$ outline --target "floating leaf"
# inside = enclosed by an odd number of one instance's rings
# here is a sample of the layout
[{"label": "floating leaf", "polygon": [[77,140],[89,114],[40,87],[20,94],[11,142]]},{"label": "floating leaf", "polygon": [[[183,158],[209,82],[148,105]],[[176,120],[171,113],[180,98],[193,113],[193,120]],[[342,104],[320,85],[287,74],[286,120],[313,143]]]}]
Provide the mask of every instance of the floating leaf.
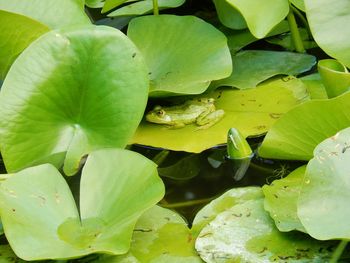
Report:
[{"label": "floating leaf", "polygon": [[[153,9],[153,0],[141,0],[143,1],[138,1],[125,6],[118,9],[108,14],[108,17],[129,16],[147,14],[145,13],[150,13]],[[160,10],[169,8],[173,8],[178,7],[184,4],[185,0],[157,0],[158,2],[158,7]]]},{"label": "floating leaf", "polygon": [[350,67],[350,51],[349,47],[350,39],[350,27],[346,26],[350,23],[350,2],[347,0],[304,0],[305,2],[306,12],[311,31],[316,42],[327,54],[343,63],[345,66]]},{"label": "floating leaf", "polygon": [[222,24],[229,28],[236,29],[243,29],[247,28],[247,25],[242,15],[231,5],[225,0],[215,0],[212,2],[214,2],[217,13],[219,19]]},{"label": "floating leaf", "polygon": [[50,30],[46,26],[36,21],[24,16],[0,10],[0,75],[0,79],[4,79],[10,67],[19,54],[33,41],[40,36]]},{"label": "floating leaf", "polygon": [[91,8],[102,8],[104,6],[105,0],[85,0],[86,7],[87,6]]},{"label": "floating leaf", "polygon": [[225,262],[243,262],[266,263],[272,262],[299,263],[311,263],[328,262],[332,253],[330,251],[337,245],[337,241],[323,242],[315,240],[304,234],[296,232],[288,233],[281,233],[276,229],[272,220],[263,208],[263,199],[261,198],[235,205],[231,208],[221,213],[202,230],[196,241],[196,248],[203,260],[208,263]]},{"label": "floating leaf", "polygon": [[316,146],[325,139],[333,135],[340,130],[350,126],[350,114],[349,110],[350,104],[350,93],[346,93],[333,99],[325,100],[314,100],[301,104],[288,112],[273,125],[267,134],[259,150],[259,155],[265,158],[295,160],[310,160],[313,156],[313,151]]},{"label": "floating leaf", "polygon": [[[156,165],[139,154],[130,151],[114,149],[96,151],[90,154],[83,169],[80,186],[80,214],[78,211],[68,185],[62,176],[52,165],[46,164],[26,169],[14,175],[2,183],[0,187],[0,202],[1,216],[6,236],[11,246],[19,257],[26,260],[57,259],[70,258],[98,252],[103,252],[113,254],[122,254],[128,251],[135,223],[141,214],[160,200],[164,193],[164,187],[161,180],[157,175]],[[27,240],[31,240],[30,247]],[[132,187],[133,193],[129,192]]]},{"label": "floating leaf", "polygon": [[159,96],[166,96],[182,94],[199,94],[204,92],[208,87],[211,81],[227,77],[231,72],[232,68],[232,64],[227,45],[225,36],[219,31],[211,25],[193,16],[158,15],[160,16],[146,16],[133,19],[130,23],[128,29],[128,35],[140,50],[144,57],[149,68],[149,76],[151,80],[150,96],[154,97]]},{"label": "floating leaf", "polygon": [[283,232],[295,230],[306,232],[297,215],[297,203],[305,173],[306,166],[302,166],[291,173],[286,177],[282,179],[273,181],[271,185],[265,185],[262,187],[265,197],[264,206],[265,210],[269,212],[271,217],[275,222],[278,229]]},{"label": "floating leaf", "polygon": [[336,60],[328,59],[318,61],[318,70],[319,72],[327,92],[329,98],[332,98],[342,94],[350,89],[350,73],[346,70],[348,69]]},{"label": "floating leaf", "polygon": [[[106,0],[101,12],[101,13],[105,13],[119,6],[124,3],[129,2],[133,2],[134,0]],[[136,0],[134,1],[136,2],[141,0]]]},{"label": "floating leaf", "polygon": [[164,125],[155,124],[143,121],[136,132],[132,142],[135,143],[179,151],[196,152],[200,152],[204,150],[220,144],[226,143],[226,135],[228,130],[233,127],[240,130],[244,137],[251,136],[260,135],[266,132],[273,123],[283,114],[308,97],[305,87],[301,81],[292,77],[280,78],[262,84],[256,89],[241,90],[227,89],[206,94],[206,98],[211,97],[216,99],[216,108],[225,110],[225,117],[213,126],[207,129],[198,130],[196,125],[191,124],[179,129],[173,129],[169,128]]},{"label": "floating leaf", "polygon": [[61,166],[65,158],[65,172],[70,175],[76,173],[81,157],[95,149],[114,147],[124,147],[140,121],[147,101],[148,85],[147,70],[140,54],[128,38],[119,31],[108,27],[85,26],[72,29],[64,29],[46,34],[24,51],[13,65],[4,82],[0,94],[0,107],[1,117],[0,143],[3,157],[8,172],[13,172],[37,163],[51,162]]},{"label": "floating leaf", "polygon": [[257,84],[269,78],[279,74],[294,75],[310,70],[316,63],[316,58],[311,55],[288,52],[268,51],[243,51],[232,56],[233,66],[234,69],[230,77],[213,82],[212,87],[226,86],[235,87],[241,89],[255,88]]},{"label": "floating leaf", "polygon": [[332,137],[327,139],[319,144],[314,151],[314,157],[307,166],[306,175],[303,181],[303,186],[300,195],[298,205],[298,215],[307,232],[316,239],[324,240],[331,239],[350,239],[350,224],[349,226],[350,216],[349,204],[350,196],[350,176],[349,178],[350,169],[349,165],[350,159],[350,128],[341,131]]},{"label": "floating leaf", "polygon": [[291,3],[299,9],[305,12],[305,7],[304,0],[289,0]]},{"label": "floating leaf", "polygon": [[286,17],[289,11],[289,5],[288,1],[284,0],[265,0],[263,5],[260,0],[225,0],[241,13],[244,18],[251,33],[257,38],[262,38],[266,36],[272,29]]},{"label": "floating leaf", "polygon": [[308,91],[309,91],[310,97],[312,99],[326,99],[328,98],[327,93],[324,86],[319,73],[315,73],[313,74],[312,74],[299,78],[306,86]]},{"label": "floating leaf", "polygon": [[3,10],[23,15],[38,21],[52,29],[62,28],[66,26],[91,24],[91,23],[88,17],[84,12],[84,0],[62,0],[58,1],[54,0],[44,0],[46,1],[38,0],[10,0],[0,0],[0,9]]}]

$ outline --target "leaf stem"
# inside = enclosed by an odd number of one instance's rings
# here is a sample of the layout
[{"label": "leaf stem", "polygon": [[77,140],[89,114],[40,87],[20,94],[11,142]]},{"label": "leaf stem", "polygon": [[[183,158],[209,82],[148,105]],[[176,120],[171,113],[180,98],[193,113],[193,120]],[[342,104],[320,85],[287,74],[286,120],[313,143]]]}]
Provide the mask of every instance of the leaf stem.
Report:
[{"label": "leaf stem", "polygon": [[308,35],[308,37],[310,40],[313,39],[311,31],[307,20],[304,15],[300,12],[300,10],[295,7],[292,5],[291,4],[291,8],[293,12],[300,20],[305,27],[307,31]]},{"label": "leaf stem", "polygon": [[210,198],[200,199],[188,201],[175,203],[169,204],[160,204],[162,207],[167,208],[172,208],[187,207],[201,204],[210,202],[211,201],[215,199],[217,197],[214,197]]},{"label": "leaf stem", "polygon": [[347,240],[341,240],[338,245],[336,249],[333,253],[332,257],[330,261],[330,263],[337,263],[341,256],[349,241]]},{"label": "leaf stem", "polygon": [[288,21],[291,33],[292,40],[296,50],[299,53],[305,53],[305,49],[301,38],[293,11],[292,7],[291,6],[287,17],[287,21]]},{"label": "leaf stem", "polygon": [[159,15],[158,0],[153,0],[153,14],[155,15]]}]

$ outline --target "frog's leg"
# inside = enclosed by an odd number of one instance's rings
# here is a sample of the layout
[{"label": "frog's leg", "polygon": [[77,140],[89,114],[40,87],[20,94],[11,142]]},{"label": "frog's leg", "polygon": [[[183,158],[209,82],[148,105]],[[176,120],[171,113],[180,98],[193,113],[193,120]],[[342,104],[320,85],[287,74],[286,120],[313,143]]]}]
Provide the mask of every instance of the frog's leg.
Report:
[{"label": "frog's leg", "polygon": [[182,128],[186,126],[185,123],[180,122],[172,125],[168,125],[166,126],[170,129],[177,129]]},{"label": "frog's leg", "polygon": [[196,129],[206,129],[212,126],[218,122],[223,118],[225,113],[224,110],[220,109],[209,113],[209,114],[203,116],[199,116],[196,121],[196,124],[200,126]]}]

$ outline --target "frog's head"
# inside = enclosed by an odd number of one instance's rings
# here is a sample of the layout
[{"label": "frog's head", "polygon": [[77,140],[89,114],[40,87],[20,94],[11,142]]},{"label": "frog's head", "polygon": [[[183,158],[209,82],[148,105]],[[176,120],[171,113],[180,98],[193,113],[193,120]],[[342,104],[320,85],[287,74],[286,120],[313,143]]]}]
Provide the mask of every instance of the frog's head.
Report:
[{"label": "frog's head", "polygon": [[168,115],[167,115],[165,110],[160,106],[155,106],[154,109],[146,114],[146,120],[150,122],[161,124],[166,124],[170,122],[171,121],[171,117]]}]

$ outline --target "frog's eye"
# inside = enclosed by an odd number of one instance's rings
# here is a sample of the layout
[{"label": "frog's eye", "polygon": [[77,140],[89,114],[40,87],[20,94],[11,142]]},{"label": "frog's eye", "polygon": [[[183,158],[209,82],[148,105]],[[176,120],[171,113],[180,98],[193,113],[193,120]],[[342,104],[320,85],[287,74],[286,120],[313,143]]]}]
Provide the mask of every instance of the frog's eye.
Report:
[{"label": "frog's eye", "polygon": [[156,111],[157,116],[161,117],[165,115],[165,111],[161,109],[160,109]]}]

